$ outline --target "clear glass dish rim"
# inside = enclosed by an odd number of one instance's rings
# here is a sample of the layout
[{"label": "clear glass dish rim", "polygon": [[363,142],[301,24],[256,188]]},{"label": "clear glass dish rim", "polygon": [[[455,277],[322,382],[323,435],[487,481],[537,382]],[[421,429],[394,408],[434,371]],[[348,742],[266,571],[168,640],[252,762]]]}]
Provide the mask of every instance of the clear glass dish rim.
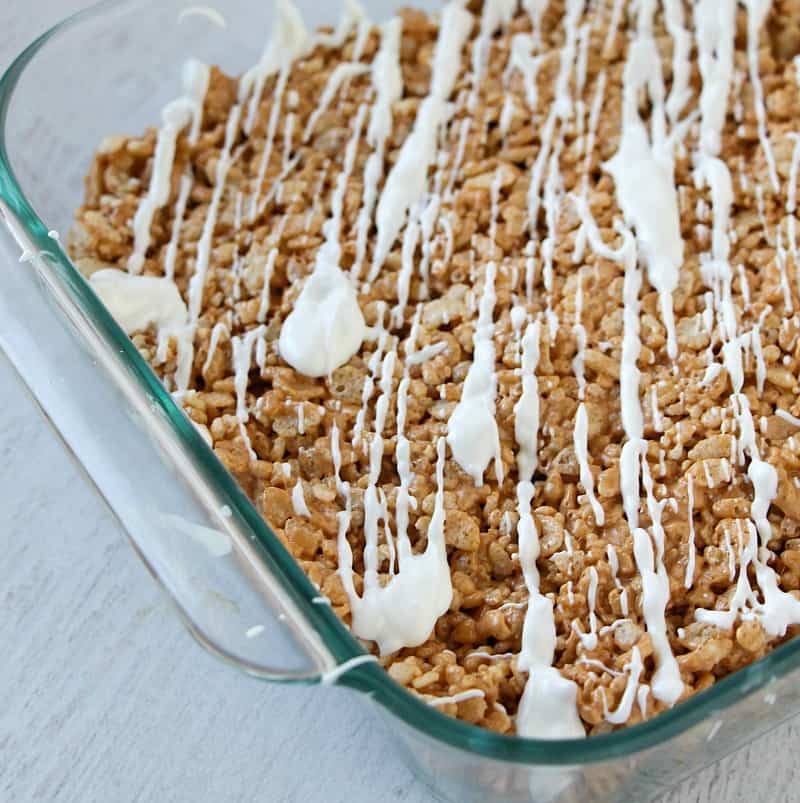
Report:
[{"label": "clear glass dish rim", "polygon": [[[98,18],[115,9],[139,4],[143,0],[103,0],[58,22],[26,47],[12,62],[0,80],[0,194],[39,251],[49,257],[66,293],[101,335],[107,346],[122,354],[143,389],[161,409],[177,440],[194,458],[200,470],[218,488],[240,526],[248,532],[262,559],[324,642],[339,666],[366,652],[329,607],[312,604],[317,592],[300,568],[183,413],[132,344],[88,286],[59,243],[48,235],[48,228],[35,212],[20,186],[11,167],[6,144],[6,123],[14,90],[28,63],[59,33]],[[648,721],[617,731],[580,740],[538,740],[502,735],[463,722],[432,708],[394,682],[382,668],[371,662],[357,665],[337,678],[336,683],[365,693],[415,730],[453,747],[496,760],[543,766],[576,766],[625,758],[675,737],[699,722],[721,712],[745,696],[800,667],[800,638],[794,638],[755,662],[716,682],[709,688]],[[321,682],[319,677],[298,682]]]}]

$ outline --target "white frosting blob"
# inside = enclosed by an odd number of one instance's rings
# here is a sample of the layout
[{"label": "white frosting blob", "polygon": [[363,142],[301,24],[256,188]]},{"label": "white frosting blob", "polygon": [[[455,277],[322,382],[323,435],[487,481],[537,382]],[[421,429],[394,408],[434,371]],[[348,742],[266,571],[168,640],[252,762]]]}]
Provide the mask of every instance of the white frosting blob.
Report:
[{"label": "white frosting blob", "polygon": [[335,259],[338,249],[327,242],[320,250],[314,271],[307,281],[292,311],[283,324],[279,340],[279,351],[282,358],[300,373],[310,377],[322,377],[346,363],[360,348],[366,334],[366,326],[353,285],[339,267]]},{"label": "white frosting blob", "polygon": [[549,666],[532,672],[523,692],[516,717],[517,732],[520,736],[547,740],[585,738],[585,729],[578,713],[576,704],[577,690],[576,684],[562,676],[558,669]]},{"label": "white frosting blob", "polygon": [[186,306],[174,282],[169,278],[133,275],[114,269],[102,269],[92,274],[89,280],[91,287],[126,334],[130,335],[154,325],[161,331],[178,331],[187,323],[187,311]]}]

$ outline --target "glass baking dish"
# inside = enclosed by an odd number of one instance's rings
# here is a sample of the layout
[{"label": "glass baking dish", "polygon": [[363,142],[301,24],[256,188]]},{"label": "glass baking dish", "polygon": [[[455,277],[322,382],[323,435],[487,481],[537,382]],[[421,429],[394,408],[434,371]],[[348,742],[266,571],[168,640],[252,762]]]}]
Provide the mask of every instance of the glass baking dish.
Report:
[{"label": "glass baking dish", "polygon": [[[800,641],[795,640],[653,720],[621,731],[580,741],[539,741],[498,735],[445,716],[398,686],[372,661],[327,606],[314,604],[316,591],[72,265],[58,236],[67,232],[83,192],[82,180],[97,144],[111,132],[138,132],[157,121],[161,106],[178,94],[181,63],[192,55],[236,75],[256,61],[271,25],[271,3],[227,0],[221,15],[188,8],[183,0],[114,0],[72,17],[43,35],[19,56],[0,82],[0,217],[4,223],[0,272],[0,343],[42,409],[118,517],[137,552],[172,599],[192,633],[209,650],[249,673],[273,682],[338,683],[369,697],[389,719],[391,732],[429,786],[444,799],[456,801],[644,801],[800,712]],[[302,0],[296,3],[313,26],[335,23],[341,10],[334,4]],[[372,0],[365,5],[374,21],[386,20],[399,0]]]}]

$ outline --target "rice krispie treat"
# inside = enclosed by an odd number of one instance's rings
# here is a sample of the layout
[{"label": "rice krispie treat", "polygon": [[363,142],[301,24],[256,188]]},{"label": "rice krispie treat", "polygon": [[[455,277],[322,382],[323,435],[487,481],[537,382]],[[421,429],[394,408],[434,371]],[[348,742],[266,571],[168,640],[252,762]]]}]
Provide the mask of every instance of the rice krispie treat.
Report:
[{"label": "rice krispie treat", "polygon": [[499,732],[546,738],[601,733],[651,717],[769,652],[800,625],[800,316],[797,204],[800,5],[796,0],[662,0],[449,1],[434,17],[408,8],[377,26],[350,0],[338,28],[309,34],[289,0],[278,0],[275,29],[259,63],[238,79],[194,61],[185,67],[183,95],[164,110],[159,128],[103,141],[92,166],[70,248],[75,261],[208,442],[336,612],[398,682],[448,713]]}]

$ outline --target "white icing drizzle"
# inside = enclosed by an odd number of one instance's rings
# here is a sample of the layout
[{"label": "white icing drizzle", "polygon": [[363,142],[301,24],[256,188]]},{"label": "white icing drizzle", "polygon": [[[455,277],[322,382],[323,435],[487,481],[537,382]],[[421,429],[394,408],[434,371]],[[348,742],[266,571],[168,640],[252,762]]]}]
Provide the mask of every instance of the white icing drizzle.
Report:
[{"label": "white icing drizzle", "polygon": [[[529,595],[518,665],[520,669],[529,673],[516,718],[517,731],[522,736],[534,738],[580,738],[585,736],[585,730],[577,711],[577,685],[564,677],[553,665],[556,643],[556,631],[552,601],[539,591],[539,574],[536,562],[539,555],[539,539],[531,509],[534,488],[532,480],[538,461],[539,396],[536,372],[539,359],[541,324],[537,321],[527,327],[522,343],[521,369],[523,390],[515,409],[515,432],[519,448],[517,458],[519,481],[517,487],[519,521],[517,527],[520,563]],[[516,603],[506,603],[503,607],[516,607]]]},{"label": "white icing drizzle", "polygon": [[293,111],[286,115],[284,126],[284,138],[282,158],[282,165],[281,172],[285,173],[290,162],[293,146],[293,139],[294,129],[296,122],[296,115]]},{"label": "white icing drizzle", "polygon": [[549,4],[550,0],[522,0],[522,5],[531,19],[532,26],[536,43],[540,43],[541,39],[541,21],[546,10]]},{"label": "white icing drizzle", "polygon": [[786,317],[792,316],[794,311],[793,302],[790,289],[787,271],[787,260],[785,248],[783,246],[780,228],[776,227],[775,240],[776,253],[775,258],[778,265],[785,312]]},{"label": "white icing drizzle", "polygon": [[[667,138],[664,99],[664,87],[660,57],[652,33],[652,19],[655,9],[653,0],[643,0],[639,5],[637,31],[630,45],[624,72],[622,132],[618,152],[605,166],[614,179],[618,203],[626,219],[635,229],[639,249],[647,268],[649,281],[658,293],[662,317],[667,333],[667,351],[672,360],[678,355],[671,293],[676,289],[683,260],[684,246],[681,234],[678,200],[674,179],[673,140],[678,128]],[[651,131],[650,136],[639,113],[640,95],[643,90],[647,91],[651,104]]]},{"label": "white icing drizzle", "polygon": [[[393,378],[397,355],[396,350],[389,350],[382,360],[380,386],[381,393],[375,407],[374,435],[369,445],[369,463],[368,484],[364,494],[364,530],[366,543],[364,551],[365,570],[377,573],[379,520],[383,518],[384,522],[388,525],[388,514],[379,497],[377,486],[380,475],[384,453],[383,431],[393,387]],[[387,529],[387,543],[392,544],[391,535]],[[394,560],[390,560],[390,572],[393,571]]]},{"label": "white icing drizzle", "polygon": [[586,330],[582,323],[583,291],[583,267],[577,273],[576,282],[575,305],[575,322],[573,329],[577,344],[576,354],[572,362],[572,367],[578,383],[578,398],[582,401],[585,396],[586,381],[584,371],[584,356],[587,339]]},{"label": "white icing drizzle", "polygon": [[189,197],[193,186],[193,176],[191,170],[187,169],[180,181],[178,196],[175,207],[173,227],[170,240],[165,253],[164,264],[164,277],[172,279],[174,275],[175,265],[180,238],[181,230]]},{"label": "white icing drizzle", "polygon": [[398,571],[384,586],[380,585],[376,563],[365,549],[364,595],[358,596],[353,583],[352,552],[346,538],[346,531],[349,524],[349,509],[340,514],[339,553],[339,574],[350,602],[352,614],[352,631],[358,637],[375,641],[382,655],[387,655],[401,648],[417,646],[429,638],[437,619],[448,609],[452,598],[452,586],[444,539],[444,484],[445,442],[440,438],[437,444],[438,459],[436,467],[437,487],[435,504],[427,535],[427,545],[424,553],[414,554],[406,534],[398,530],[396,543]]},{"label": "white icing drizzle", "polygon": [[[607,556],[612,578],[616,587],[620,590],[620,606],[624,617],[628,616],[629,611],[627,591],[618,577],[619,565],[615,547],[609,543],[606,547]],[[599,632],[603,635],[603,629]]]},{"label": "white icing drizzle", "polygon": [[351,62],[338,64],[328,78],[318,105],[309,117],[301,139],[305,144],[309,141],[320,118],[332,103],[336,96],[341,86],[345,81],[369,72],[369,66],[359,63]]},{"label": "white icing drizzle", "polygon": [[270,302],[270,286],[278,253],[278,249],[274,247],[270,249],[265,261],[263,275],[263,280],[256,320],[260,323],[264,323],[269,310]]},{"label": "white icing drizzle", "polygon": [[383,354],[388,338],[388,332],[385,328],[386,302],[380,301],[377,305],[378,315],[375,329],[377,330],[376,347],[369,360],[367,365],[369,372],[365,378],[362,388],[362,401],[361,406],[357,414],[353,432],[353,443],[356,448],[361,444],[363,431],[369,402],[373,393],[375,381],[382,363]]},{"label": "white icing drizzle", "polygon": [[425,363],[434,358],[448,349],[447,343],[442,341],[424,347],[407,358],[407,365],[411,366]]},{"label": "white icing drizzle", "polygon": [[232,359],[234,374],[234,384],[236,396],[236,416],[239,422],[241,434],[247,445],[252,460],[257,459],[244,426],[249,421],[249,410],[246,404],[246,396],[248,384],[249,372],[251,367],[253,347],[257,339],[264,334],[264,326],[259,326],[246,333],[243,337],[235,336],[231,339],[232,351]]},{"label": "white icing drizzle", "polygon": [[663,0],[665,23],[668,31],[673,40],[672,77],[672,87],[665,106],[668,117],[673,125],[677,124],[679,116],[691,97],[691,90],[689,85],[690,71],[690,55],[692,39],[689,33],[684,26],[684,17],[683,0]]},{"label": "white icing drizzle", "polygon": [[515,417],[515,435],[519,448],[517,456],[519,478],[532,478],[538,463],[538,435],[540,408],[540,402],[536,369],[539,363],[540,351],[541,323],[537,321],[527,326],[522,342],[521,373],[522,377],[522,393],[514,409]]},{"label": "white icing drizzle", "polygon": [[304,25],[301,13],[290,0],[275,0],[275,18],[273,32],[258,63],[243,75],[239,84],[238,102],[240,106],[249,100],[244,126],[245,133],[249,134],[254,127],[266,80],[272,75],[282,70],[288,70],[292,61],[305,55],[313,44]]},{"label": "white icing drizzle", "polygon": [[522,74],[527,106],[532,113],[536,111],[538,106],[537,74],[543,62],[542,56],[534,56],[530,53],[536,46],[533,36],[525,33],[519,33],[512,36],[509,59],[504,75],[504,80],[506,84],[514,71],[518,71]]},{"label": "white icing drizzle", "polygon": [[664,432],[663,420],[658,405],[658,395],[656,386],[655,384],[651,386],[650,392],[653,427],[657,432]]},{"label": "white icing drizzle", "polygon": [[357,221],[356,252],[352,273],[354,280],[360,278],[361,268],[367,251],[367,240],[373,212],[378,195],[378,186],[383,176],[386,141],[392,129],[392,106],[402,97],[403,87],[399,56],[402,28],[402,20],[396,16],[382,26],[380,46],[372,65],[372,85],[375,91],[375,101],[371,110],[367,136],[367,142],[373,150],[365,164],[363,178],[364,187],[362,204]]},{"label": "white icing drizzle", "polygon": [[[200,315],[213,238],[220,206],[232,160],[232,149],[238,133],[242,107],[238,103],[231,108],[226,125],[225,139],[221,153],[216,165],[214,188],[204,223],[200,239],[197,245],[197,254],[194,273],[189,282],[188,292],[189,328],[192,339]],[[176,372],[176,387],[181,391],[186,389],[190,378],[189,371],[181,376]]]},{"label": "white icing drizzle", "polygon": [[620,672],[609,667],[600,660],[589,658],[583,655],[582,655],[577,658],[576,663],[579,664],[594,667],[614,677],[622,676],[624,673]]},{"label": "white icing drizzle", "polygon": [[[620,488],[625,516],[634,541],[634,555],[642,580],[642,613],[653,644],[656,666],[652,682],[653,695],[659,700],[673,706],[684,690],[679,669],[666,633],[665,611],[669,598],[669,579],[663,561],[664,534],[660,522],[661,511],[666,501],[659,503],[654,499],[650,474],[646,458],[647,443],[643,438],[643,415],[639,396],[640,374],[637,363],[641,351],[639,309],[639,293],[641,286],[641,274],[638,267],[635,241],[627,230],[622,230],[623,242],[618,250],[612,250],[603,243],[584,199],[572,196],[591,248],[600,256],[622,263],[624,270],[623,297],[623,335],[620,383],[621,416],[626,438],[620,458]],[[652,537],[639,526],[640,480],[645,487],[648,510],[652,524]]]},{"label": "white icing drizzle", "polygon": [[420,228],[415,211],[412,209],[403,237],[401,252],[401,268],[398,273],[397,284],[397,291],[398,301],[392,313],[392,322],[396,327],[401,325],[409,296],[411,279],[416,262],[415,256],[420,236]]},{"label": "white icing drizzle", "polygon": [[500,452],[499,432],[495,416],[495,402],[497,381],[495,371],[494,322],[496,266],[494,262],[488,262],[486,269],[478,316],[473,337],[473,361],[464,380],[461,398],[452,413],[448,422],[447,441],[452,451],[452,457],[473,480],[476,486],[483,485],[483,475],[490,461],[494,458],[496,479],[501,484],[503,477],[503,468]]},{"label": "white icing drizzle", "polygon": [[766,124],[766,111],[763,90],[758,63],[758,53],[759,35],[767,14],[771,6],[771,0],[742,0],[747,10],[747,54],[750,83],[752,87],[759,139],[766,160],[769,176],[773,189],[776,194],[780,192],[780,183],[777,173],[775,161]]},{"label": "white icing drizzle", "polygon": [[377,235],[369,281],[373,282],[395,242],[410,208],[421,199],[426,190],[428,169],[435,159],[439,129],[447,118],[447,102],[458,76],[461,51],[471,31],[473,16],[463,8],[463,0],[452,0],[443,9],[434,55],[430,91],[421,104],[412,131],[403,143],[396,161],[389,174],[378,203],[376,214]]},{"label": "white icing drizzle", "polygon": [[128,261],[129,273],[136,274],[141,272],[150,242],[150,230],[155,213],[168,202],[178,136],[183,129],[191,123],[189,138],[190,146],[196,142],[202,121],[203,104],[208,87],[210,71],[207,65],[195,60],[188,60],[183,69],[183,79],[184,95],[165,106],[162,112],[162,125],[158,132],[148,193],[141,200],[133,221],[134,247]]},{"label": "white icing drizzle", "polygon": [[589,120],[588,131],[584,140],[585,146],[583,189],[584,198],[588,190],[588,176],[595,144],[596,134],[600,116],[602,110],[606,84],[606,73],[603,69],[597,77],[594,97],[590,111]]},{"label": "white icing drizzle", "polygon": [[348,361],[360,348],[367,332],[355,289],[347,276],[339,267],[340,251],[339,239],[344,196],[353,166],[367,107],[362,104],[357,112],[351,137],[346,148],[344,165],[332,193],[331,216],[323,226],[325,241],[318,251],[314,267],[281,330],[279,341],[279,351],[282,358],[299,372],[310,377],[325,376]]},{"label": "white icing drizzle", "polygon": [[485,698],[485,691],[478,689],[470,689],[455,694],[451,696],[441,697],[426,697],[427,704],[433,706],[439,706],[451,704],[456,704],[470,699]]},{"label": "white icing drizzle", "polygon": [[590,627],[588,632],[584,633],[581,629],[577,621],[573,620],[572,625],[572,629],[578,636],[583,648],[591,651],[597,648],[598,643],[597,628],[597,619],[595,610],[598,586],[598,575],[595,566],[590,566],[588,570],[589,582],[587,598],[587,602],[589,611],[589,621]]},{"label": "white icing drizzle", "polygon": [[728,97],[733,70],[733,54],[736,29],[736,0],[698,0],[694,8],[694,24],[697,43],[697,62],[703,81],[703,86],[700,95],[700,143],[702,150],[712,156],[718,155],[722,143],[721,136],[728,104]]},{"label": "white icing drizzle", "polygon": [[[276,19],[273,33],[259,62],[241,78],[239,89],[239,101],[241,105],[249,98],[248,110],[244,125],[245,133],[249,135],[254,127],[266,79],[277,72],[278,76],[273,94],[264,147],[259,164],[256,182],[250,199],[249,220],[253,223],[264,206],[260,203],[261,191],[273,149],[284,94],[293,62],[307,54],[313,48],[314,39],[309,36],[298,9],[288,0],[275,0]],[[291,128],[294,124],[295,115],[289,114],[286,123],[282,173],[273,186],[273,192],[279,192],[284,175],[289,171],[287,162],[291,144]],[[348,0],[347,9],[352,5],[353,0]]]},{"label": "white icing drizzle", "polygon": [[605,520],[603,509],[594,492],[594,480],[588,460],[588,419],[585,404],[581,403],[577,411],[573,435],[573,445],[579,465],[580,481],[583,486],[594,515],[595,521],[598,527],[602,527]]},{"label": "white icing drizzle", "polygon": [[[793,140],[794,144],[787,189],[787,194],[786,211],[793,216],[797,207],[796,201],[798,177],[800,170],[800,134],[792,132],[787,135]],[[790,243],[793,241],[790,236]],[[794,220],[794,217],[789,220]]]},{"label": "white icing drizzle", "polygon": [[334,669],[324,673],[320,677],[320,685],[327,686],[335,684],[338,679],[349,672],[358,667],[368,663],[377,663],[377,657],[371,654],[364,654],[347,660]]},{"label": "white icing drizzle", "polygon": [[212,329],[208,347],[207,355],[201,370],[202,373],[206,373],[209,369],[219,344],[219,341],[223,334],[230,335],[229,328],[225,322],[219,320]]},{"label": "white icing drizzle", "polygon": [[495,654],[482,651],[477,651],[466,654],[465,659],[474,658],[481,658],[489,661],[500,660],[514,657],[515,653],[508,652],[504,653],[497,653]]},{"label": "white icing drizzle", "polygon": [[775,415],[790,424],[800,429],[800,418],[799,418],[784,410],[779,408],[775,409]]},{"label": "white icing drizzle", "polygon": [[624,0],[613,0],[613,4],[606,36],[604,43],[603,50],[604,55],[610,51],[618,31],[622,15]]},{"label": "white icing drizzle", "polygon": [[[360,28],[366,19],[366,14],[362,5],[356,0],[345,0],[343,13],[334,31],[330,33],[324,32],[317,32],[314,36],[314,43],[327,48],[341,48],[344,44],[354,29]],[[354,47],[356,53],[360,52],[358,47]]]},{"label": "white icing drizzle", "polygon": [[309,518],[311,514],[305,499],[302,481],[298,479],[292,491],[292,500],[293,510],[296,515]]},{"label": "white icing drizzle", "polygon": [[[722,350],[723,362],[730,379],[733,392],[731,403],[738,432],[738,463],[743,466],[746,454],[751,459],[747,472],[753,487],[753,500],[751,504],[751,520],[747,521],[747,534],[741,532],[739,558],[739,577],[727,611],[696,610],[695,619],[726,629],[730,629],[740,614],[745,618],[758,617],[770,635],[783,635],[790,624],[800,620],[800,603],[778,587],[777,576],[768,564],[770,555],[767,546],[772,534],[767,512],[777,492],[778,479],[776,470],[760,457],[748,398],[742,392],[744,381],[742,349],[751,346],[756,360],[756,383],[760,393],[766,373],[760,339],[760,327],[770,307],[766,307],[750,334],[739,335],[734,307],[731,298],[731,269],[728,263],[729,243],[727,234],[733,197],[730,174],[726,165],[719,160],[702,156],[699,161],[700,178],[711,186],[715,235],[712,246],[712,258],[702,264],[703,279],[712,287],[714,302],[718,309],[718,323],[723,341]],[[753,1],[745,3],[748,11],[748,58],[759,127],[759,136],[769,165],[771,152],[765,126],[763,100],[757,61],[757,37],[770,3]],[[750,564],[754,567],[756,579],[764,601],[759,603],[750,585],[748,571]],[[747,283],[740,269],[743,294]],[[761,549],[757,544],[756,535],[761,539]]]},{"label": "white icing drizzle", "polygon": [[693,479],[692,474],[687,474],[688,520],[689,531],[687,553],[687,560],[684,585],[687,590],[692,589],[696,560],[695,541],[694,518],[694,502]]},{"label": "white icing drizzle", "polygon": [[473,42],[471,57],[471,89],[466,109],[474,113],[477,103],[478,90],[488,63],[492,38],[498,30],[509,23],[517,5],[517,0],[484,0],[482,12],[479,33]]},{"label": "white icing drizzle", "polygon": [[643,720],[647,720],[647,707],[648,697],[651,690],[649,685],[640,683],[637,694],[637,703]]},{"label": "white icing drizzle", "polygon": [[602,627],[599,632],[601,636],[615,632],[619,628],[625,625],[631,624],[631,620],[628,618],[623,618],[616,620],[609,625]]},{"label": "white icing drizzle", "polygon": [[631,652],[631,661],[625,665],[625,669],[628,673],[628,679],[622,697],[616,710],[612,712],[607,709],[605,693],[603,695],[604,719],[611,724],[623,724],[627,722],[631,715],[634,703],[636,702],[639,689],[639,680],[644,668],[638,647],[634,646]]}]

